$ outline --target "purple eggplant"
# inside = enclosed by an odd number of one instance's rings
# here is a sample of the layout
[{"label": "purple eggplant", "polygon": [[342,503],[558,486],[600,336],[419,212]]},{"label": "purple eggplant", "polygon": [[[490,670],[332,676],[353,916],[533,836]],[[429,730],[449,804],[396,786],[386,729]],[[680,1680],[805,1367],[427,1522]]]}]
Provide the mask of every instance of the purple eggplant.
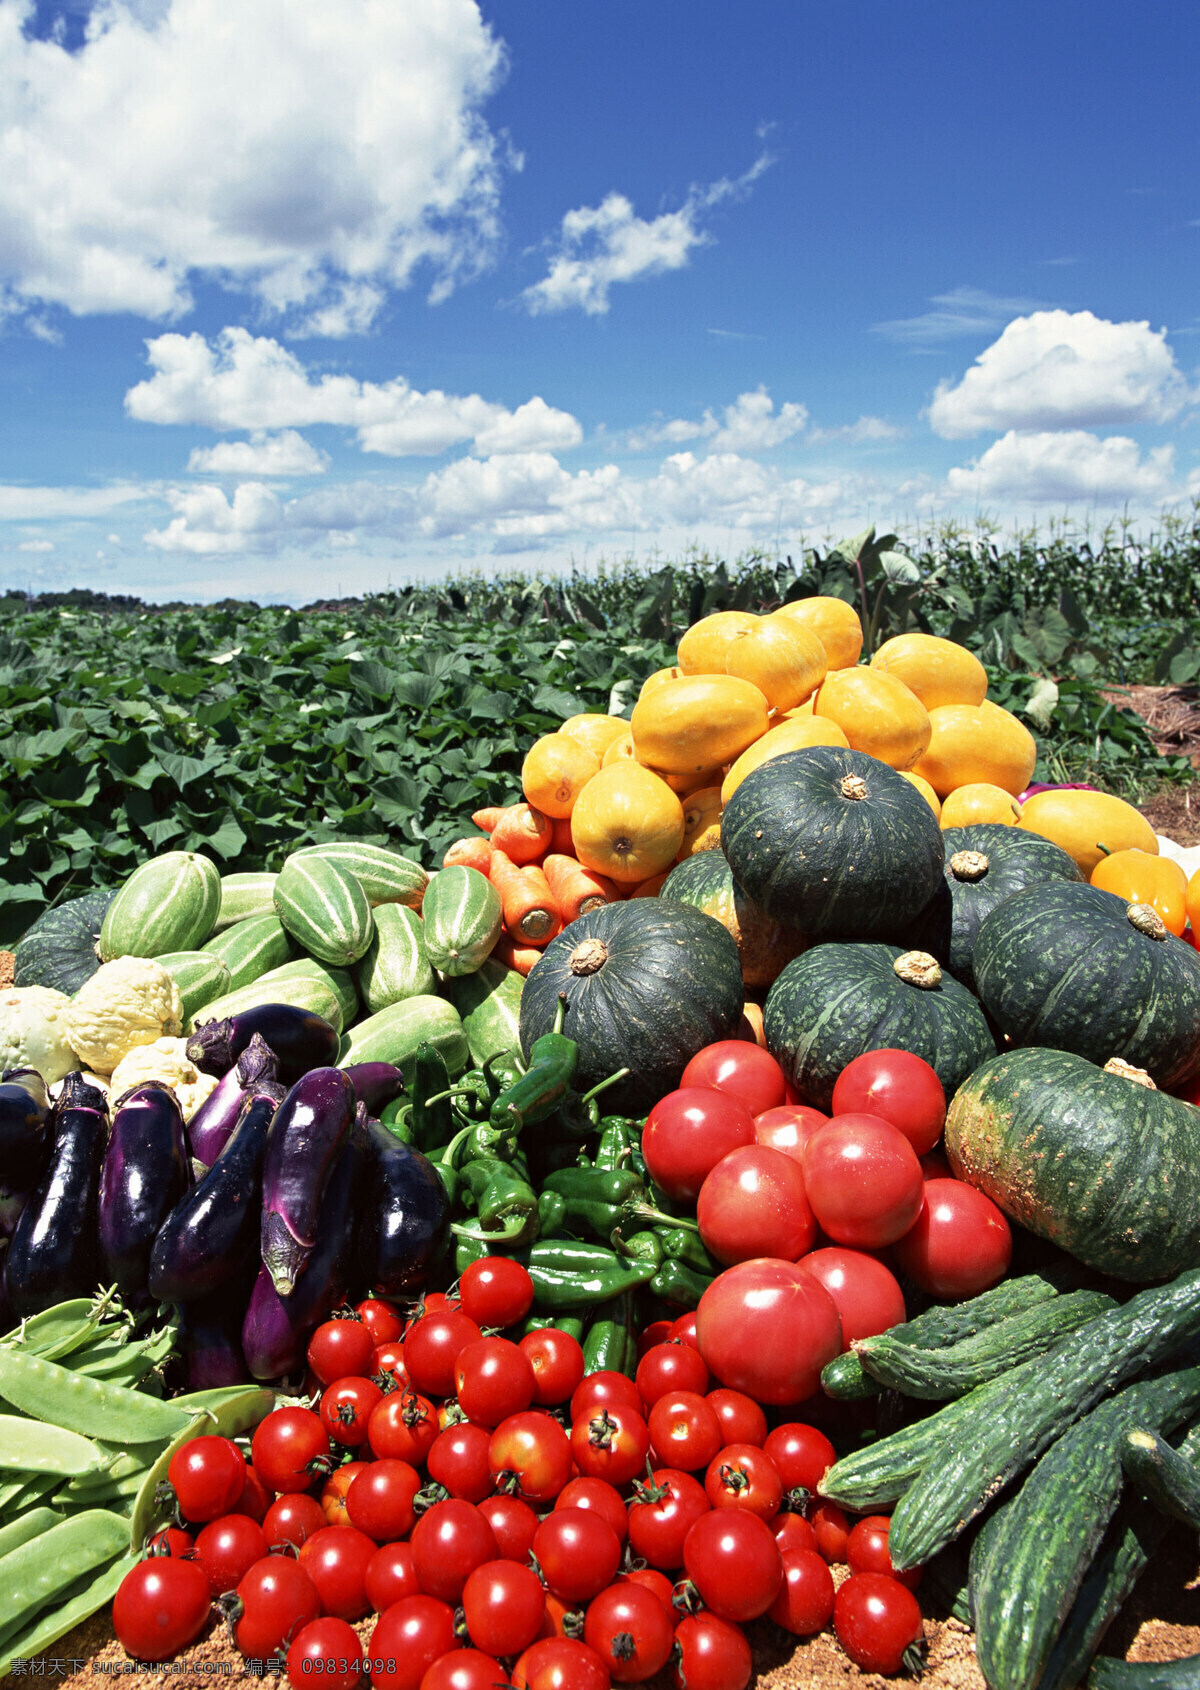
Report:
[{"label": "purple eggplant", "polygon": [[107,1103],[103,1095],[77,1072],[67,1076],[54,1112],[54,1139],[48,1166],[19,1218],[7,1252],[6,1285],[17,1317],[32,1315],[66,1299],[90,1295],[97,1287],[99,1276],[98,1220],[100,1177],[108,1129]]},{"label": "purple eggplant", "polygon": [[341,1036],[333,1025],[311,1011],[287,1004],[262,1004],[227,1019],[211,1021],[200,1027],[190,1037],[185,1050],[189,1059],[204,1072],[223,1077],[247,1048],[257,1033],[278,1057],[280,1082],[289,1086],[311,1070],[336,1063]]},{"label": "purple eggplant", "polygon": [[383,1061],[347,1065],[345,1070],[354,1087],[357,1100],[365,1105],[368,1115],[372,1117],[378,1116],[386,1105],[397,1097],[404,1088],[404,1077],[401,1069]]},{"label": "purple eggplant", "polygon": [[228,1072],[188,1122],[187,1130],[193,1157],[207,1167],[212,1166],[233,1132],[246,1096],[278,1084],[278,1059],[261,1036],[256,1034]]},{"label": "purple eggplant", "polygon": [[41,1075],[31,1068],[5,1071],[0,1087],[0,1167],[5,1183],[11,1188],[29,1188],[40,1179],[48,1162],[54,1135],[51,1120],[51,1107]]},{"label": "purple eggplant", "polygon": [[355,1118],[356,1100],[353,1085],[344,1070],[323,1066],[308,1073],[294,1085],[280,1105],[268,1145],[263,1174],[263,1199],[260,1243],[262,1260],[280,1297],[292,1293],[316,1244],[318,1218],[327,1181]]},{"label": "purple eggplant", "polygon": [[161,1081],[150,1080],[125,1093],[117,1104],[102,1165],[99,1201],[99,1242],[103,1283],[115,1283],[122,1298],[134,1305],[145,1303],[152,1247],[162,1224],[193,1182],[184,1120],[174,1091]]},{"label": "purple eggplant", "polygon": [[262,1169],[273,1121],[284,1095],[282,1087],[260,1082],[259,1091],[245,1097],[233,1133],[211,1168],[167,1215],[154,1241],[149,1263],[149,1291],[157,1301],[187,1304],[212,1295],[255,1258],[259,1232]]},{"label": "purple eggplant", "polygon": [[377,1122],[370,1121],[367,1128],[369,1158],[363,1222],[359,1232],[359,1267],[362,1280],[381,1296],[392,1297],[422,1289],[433,1265],[445,1250],[450,1211],[444,1185],[426,1156],[395,1137]]},{"label": "purple eggplant", "polygon": [[207,1390],[248,1383],[250,1376],[242,1350],[240,1332],[245,1294],[239,1299],[224,1289],[215,1296],[185,1305],[179,1311],[178,1346],[183,1362],[183,1389],[187,1391]]},{"label": "purple eggplant", "polygon": [[265,1381],[297,1371],[303,1364],[308,1337],[348,1291],[353,1273],[356,1228],[368,1158],[365,1134],[356,1125],[342,1147],[325,1190],[318,1223],[318,1240],[294,1292],[282,1298],[276,1291],[266,1266],[261,1268],[252,1292],[242,1329],[242,1347],[252,1377]]}]

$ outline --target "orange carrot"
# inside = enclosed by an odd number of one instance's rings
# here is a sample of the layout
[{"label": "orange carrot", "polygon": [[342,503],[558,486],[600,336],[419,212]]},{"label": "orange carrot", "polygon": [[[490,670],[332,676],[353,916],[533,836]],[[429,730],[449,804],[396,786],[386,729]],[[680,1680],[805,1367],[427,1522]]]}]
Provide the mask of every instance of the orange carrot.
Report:
[{"label": "orange carrot", "polygon": [[471,818],[474,825],[490,835],[509,808],[516,806],[495,806],[481,809],[473,813]]},{"label": "orange carrot", "polygon": [[444,855],[443,866],[469,866],[487,875],[492,851],[491,843],[487,837],[481,835],[461,838],[453,844]]},{"label": "orange carrot", "polygon": [[493,847],[489,877],[501,896],[505,929],[516,943],[539,945],[547,943],[561,927],[561,918],[545,875],[540,868],[516,866],[503,850]]},{"label": "orange carrot", "polygon": [[515,970],[524,977],[528,975],[542,953],[540,948],[515,944],[506,932],[502,932],[491,952],[491,957],[498,962]]},{"label": "orange carrot", "polygon": [[524,803],[508,808],[492,830],[491,841],[494,848],[502,850],[518,867],[541,861],[551,843],[552,825],[549,819],[530,805]]},{"label": "orange carrot", "polygon": [[573,855],[550,853],[543,862],[543,870],[564,923],[568,924],[584,914],[609,902],[618,901],[619,894],[614,883],[606,877],[584,868]]},{"label": "orange carrot", "polygon": [[574,856],[574,846],[569,818],[554,818],[553,823],[553,829],[549,849],[550,853]]},{"label": "orange carrot", "polygon": [[644,881],[633,887],[628,894],[628,898],[657,897],[662,886],[670,870],[667,870]]}]

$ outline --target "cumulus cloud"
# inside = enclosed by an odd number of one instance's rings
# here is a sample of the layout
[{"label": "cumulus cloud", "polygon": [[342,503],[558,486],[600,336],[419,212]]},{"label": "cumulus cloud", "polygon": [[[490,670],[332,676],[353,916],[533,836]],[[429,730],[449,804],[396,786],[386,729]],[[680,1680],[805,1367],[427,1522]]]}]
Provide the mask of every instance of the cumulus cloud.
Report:
[{"label": "cumulus cloud", "polygon": [[684,268],[693,249],[708,244],[712,237],[703,225],[706,214],[723,201],[743,194],[774,160],[765,152],[746,173],[735,179],[724,178],[705,187],[694,187],[680,208],[649,220],[638,216],[626,195],[610,192],[599,206],[574,208],[563,216],[557,250],[552,253],[546,277],[522,292],[521,299],[533,315],[577,308],[592,316],[608,312],[610,287]]},{"label": "cumulus cloud", "polygon": [[840,441],[852,444],[867,444],[889,442],[903,438],[906,431],[882,418],[871,415],[862,415],[853,424],[826,428],[816,427],[809,431],[808,439],[810,443],[817,444],[833,441]]},{"label": "cumulus cloud", "polygon": [[995,295],[985,290],[968,287],[960,287],[931,298],[932,309],[915,317],[885,321],[872,325],[872,331],[917,349],[928,349],[954,338],[971,338],[1000,329],[1014,316],[1037,310],[1039,302],[1031,299]]},{"label": "cumulus cloud", "polygon": [[1175,453],[1169,444],[1152,451],[1142,460],[1136,441],[1123,435],[1102,439],[1084,429],[1058,432],[1007,432],[971,464],[951,469],[946,480],[950,493],[983,499],[1065,503],[1080,501],[1158,501],[1171,496]]},{"label": "cumulus cloud", "polygon": [[1010,322],[996,341],[984,351],[957,384],[941,383],[928,412],[933,430],[946,439],[965,438],[985,430],[1085,429],[1093,426],[1165,422],[1179,413],[1189,396],[1163,329],[1154,333],[1147,322],[1112,322],[1085,311],[1073,313],[1059,310],[1037,312]]},{"label": "cumulus cloud", "polygon": [[54,303],[76,314],[129,311],[153,319],[173,318],[191,306],[190,278],[202,275],[251,292],[270,312],[290,312],[309,333],[358,332],[373,319],[387,288],[406,285],[420,265],[429,266],[435,298],[486,263],[494,244],[500,167],[497,146],[480,113],[503,71],[503,51],[472,0],[260,0],[231,12],[226,0],[106,0],[92,9],[78,50],[26,33],[35,0],[0,0],[0,277],[17,301]]},{"label": "cumulus cloud", "polygon": [[302,476],[323,473],[329,466],[329,456],[314,447],[298,432],[289,429],[273,436],[259,431],[247,441],[222,441],[211,447],[193,449],[187,463],[188,472],[214,475],[264,477],[281,476]]},{"label": "cumulus cloud", "polygon": [[808,420],[808,411],[802,403],[786,401],[777,412],[767,389],[761,385],[757,390],[744,392],[731,404],[725,407],[720,420],[709,407],[700,420],[674,419],[632,433],[626,442],[632,450],[640,450],[653,445],[679,443],[695,439],[706,439],[710,451],[735,453],[766,450],[781,444],[803,430]]},{"label": "cumulus cloud", "polygon": [[324,423],[354,428],[362,450],[389,456],[434,455],[469,440],[482,453],[572,448],[583,438],[579,421],[536,396],[512,411],[475,394],[464,396],[414,390],[402,376],[382,384],[329,373],[314,381],[294,354],[271,338],[254,336],[242,328],[226,328],[212,344],[201,335],[164,334],[147,342],[149,361],[156,374],[131,388],[124,397],[127,413],[136,420],[162,424],[190,424],[225,430],[290,429]]}]

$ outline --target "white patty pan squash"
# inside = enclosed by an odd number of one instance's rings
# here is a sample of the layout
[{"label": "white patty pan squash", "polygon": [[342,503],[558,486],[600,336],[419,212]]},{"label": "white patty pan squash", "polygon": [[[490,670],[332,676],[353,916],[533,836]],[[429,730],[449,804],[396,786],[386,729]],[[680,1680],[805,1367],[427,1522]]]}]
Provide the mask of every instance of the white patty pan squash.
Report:
[{"label": "white patty pan squash", "polygon": [[26,1067],[35,1068],[49,1087],[78,1066],[77,1058],[68,1040],[65,1019],[70,1002],[65,994],[48,987],[28,986],[0,991],[0,1070]]},{"label": "white patty pan squash", "polygon": [[127,1092],[151,1080],[162,1081],[173,1089],[186,1122],[217,1086],[219,1082],[216,1076],[203,1073],[186,1057],[186,1039],[165,1037],[148,1044],[138,1046],[122,1058],[112,1073],[109,1088],[114,1104]]},{"label": "white patty pan squash", "polygon": [[176,982],[163,966],[149,958],[123,957],[102,965],[75,995],[64,1012],[67,1039],[80,1062],[106,1077],[131,1050],[165,1037],[174,1038],[182,1034],[182,1005]]}]

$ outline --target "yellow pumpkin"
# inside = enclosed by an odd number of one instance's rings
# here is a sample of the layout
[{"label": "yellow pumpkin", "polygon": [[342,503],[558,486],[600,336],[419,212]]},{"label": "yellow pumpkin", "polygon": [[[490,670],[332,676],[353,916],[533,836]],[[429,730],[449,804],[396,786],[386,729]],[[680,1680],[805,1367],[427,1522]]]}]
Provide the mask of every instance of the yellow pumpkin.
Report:
[{"label": "yellow pumpkin", "polygon": [[851,747],[901,770],[911,768],[924,753],[930,737],[930,716],[908,687],[888,674],[865,667],[832,670],[816,694],[814,715],[838,722]]},{"label": "yellow pumpkin", "polygon": [[1090,878],[1098,862],[1106,853],[1135,849],[1157,857],[1159,843],[1151,825],[1133,806],[1110,794],[1076,789],[1054,789],[1032,795],[1023,803],[1019,826],[1048,838],[1072,855],[1085,878]]},{"label": "yellow pumpkin", "polygon": [[556,733],[540,737],[530,748],[522,765],[522,789],[528,803],[550,818],[566,818],[570,816],[578,794],[600,769],[600,760],[588,748],[567,735]]},{"label": "yellow pumpkin", "polygon": [[1148,904],[1154,908],[1169,931],[1178,937],[1182,935],[1188,919],[1187,901],[1188,881],[1181,865],[1172,859],[1147,853],[1139,849],[1126,849],[1102,856],[1090,875],[1090,885],[1113,893],[1129,904]]},{"label": "yellow pumpkin", "polygon": [[921,794],[929,804],[936,818],[941,818],[942,806],[937,794],[927,780],[910,770],[901,771],[903,778],[910,782]]},{"label": "yellow pumpkin", "polygon": [[635,885],[666,870],[675,860],[684,836],[684,814],[681,802],[661,778],[632,760],[621,760],[601,770],[582,788],[571,815],[572,840],[577,858],[586,868],[607,875],[621,885]]},{"label": "yellow pumpkin", "polygon": [[677,656],[678,666],[686,675],[726,673],[727,648],[737,635],[749,631],[759,624],[760,618],[744,611],[725,611],[715,613],[699,620],[680,639]]},{"label": "yellow pumpkin", "polygon": [[645,696],[666,681],[680,678],[683,673],[682,669],[672,666],[651,673],[642,684],[639,696]]},{"label": "yellow pumpkin", "polygon": [[723,804],[722,789],[717,786],[708,786],[693,793],[684,800],[684,834],[678,857],[681,862],[697,849],[698,842],[711,828],[716,827],[719,835],[719,827]]},{"label": "yellow pumpkin", "polygon": [[730,769],[721,787],[721,804],[727,804],[741,782],[755,769],[765,762],[789,752],[816,745],[828,745],[848,748],[848,739],[836,722],[811,715],[782,720],[742,753]]},{"label": "yellow pumpkin", "polygon": [[863,643],[863,631],[857,611],[847,602],[837,597],[817,595],[780,606],[771,616],[796,620],[819,638],[826,650],[829,671],[851,667],[858,663]]},{"label": "yellow pumpkin", "polygon": [[710,768],[695,773],[683,774],[667,773],[657,769],[652,771],[660,776],[682,800],[707,787],[719,786],[722,778],[722,767]]},{"label": "yellow pumpkin", "polygon": [[814,713],[815,693],[795,708],[781,713],[784,720],[792,720],[804,717],[812,717]]},{"label": "yellow pumpkin", "polygon": [[574,716],[565,720],[558,731],[585,747],[602,762],[606,751],[613,742],[628,732],[628,721],[616,716],[587,713]]},{"label": "yellow pumpkin", "polygon": [[762,1007],[752,1000],[744,1002],[742,1020],[734,1036],[741,1040],[758,1044],[763,1049],[767,1049],[763,1011]]},{"label": "yellow pumpkin", "polygon": [[985,823],[1015,825],[1019,818],[1021,808],[1015,797],[1003,788],[987,782],[971,782],[956,788],[947,795],[942,805],[940,821],[943,829]]},{"label": "yellow pumpkin", "polygon": [[784,712],[797,706],[813,694],[824,678],[828,667],[824,646],[816,635],[798,623],[789,626],[784,621],[760,620],[756,627],[735,637],[727,649],[726,672],[750,681],[763,693],[772,711]]},{"label": "yellow pumpkin", "polygon": [[913,691],[928,711],[951,704],[980,705],[986,696],[988,682],[986,670],[974,654],[955,642],[918,632],[898,635],[885,642],[871,659],[871,667],[893,675]]},{"label": "yellow pumpkin", "polygon": [[632,735],[626,723],[625,730],[618,738],[614,739],[604,754],[601,763],[601,767],[607,767],[620,760],[626,759],[634,760],[634,753]]},{"label": "yellow pumpkin", "polygon": [[690,675],[664,684],[635,705],[630,722],[636,759],[652,769],[680,775],[729,764],[768,729],[767,700],[757,687],[738,677],[722,675]]},{"label": "yellow pumpkin", "polygon": [[1013,714],[986,700],[977,706],[947,705],[930,711],[932,734],[928,749],[915,766],[917,771],[929,780],[944,800],[956,787],[987,782],[1017,797],[1030,782],[1036,760],[1036,745],[1032,734]]},{"label": "yellow pumpkin", "polygon": [[1188,879],[1186,895],[1186,909],[1189,923],[1194,933],[1200,934],[1200,869]]}]

